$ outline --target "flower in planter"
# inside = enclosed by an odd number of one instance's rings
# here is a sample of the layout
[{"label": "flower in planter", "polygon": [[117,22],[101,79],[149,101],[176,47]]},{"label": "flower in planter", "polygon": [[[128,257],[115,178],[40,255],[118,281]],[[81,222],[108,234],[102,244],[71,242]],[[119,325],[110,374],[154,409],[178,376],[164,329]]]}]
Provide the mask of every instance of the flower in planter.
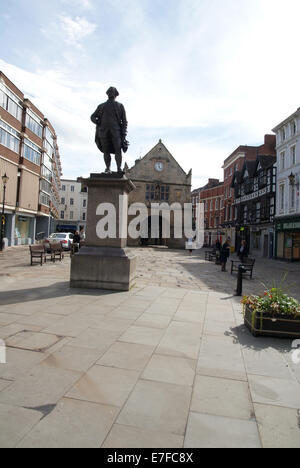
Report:
[{"label": "flower in planter", "polygon": [[298,301],[294,298],[288,295],[283,292],[282,288],[274,287],[270,289],[265,291],[264,295],[260,296],[250,295],[252,296],[244,296],[241,302],[244,306],[245,309],[246,305],[252,312],[260,312],[265,313],[276,316],[277,315],[300,315],[300,305]]}]

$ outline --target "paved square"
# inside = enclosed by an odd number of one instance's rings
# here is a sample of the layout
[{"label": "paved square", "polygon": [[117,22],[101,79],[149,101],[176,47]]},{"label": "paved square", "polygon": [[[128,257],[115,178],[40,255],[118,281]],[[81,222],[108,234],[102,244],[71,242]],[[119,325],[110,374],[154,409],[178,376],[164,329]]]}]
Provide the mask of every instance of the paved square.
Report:
[{"label": "paved square", "polygon": [[[139,258],[137,285],[129,292],[117,292],[69,289],[70,260],[67,255],[62,263],[29,266],[28,246],[9,249],[0,255],[1,268],[6,271],[0,282],[0,337],[7,345],[7,364],[0,364],[0,447],[90,447],[123,448],[264,447],[300,447],[300,366],[291,361],[292,340],[253,337],[244,326],[240,299],[233,296],[237,278],[221,271],[219,267],[204,260],[204,252],[195,252],[191,257],[185,252],[154,248],[135,250]],[[253,280],[244,280],[244,293],[263,293],[265,279],[280,280],[288,270],[294,280],[289,282],[291,293],[299,299],[300,266],[258,259]]]}]

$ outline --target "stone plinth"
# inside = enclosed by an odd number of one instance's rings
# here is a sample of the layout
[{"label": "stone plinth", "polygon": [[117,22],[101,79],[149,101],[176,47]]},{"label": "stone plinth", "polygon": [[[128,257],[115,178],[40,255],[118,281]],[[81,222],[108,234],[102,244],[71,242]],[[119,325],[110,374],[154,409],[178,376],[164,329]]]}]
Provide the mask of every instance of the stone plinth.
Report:
[{"label": "stone plinth", "polygon": [[71,273],[70,286],[76,288],[86,288],[127,291],[134,285],[136,274],[136,256],[127,249],[128,203],[128,193],[136,188],[134,184],[124,176],[97,174],[91,174],[90,178],[81,180],[88,188],[88,203],[86,237],[85,246],[80,249],[79,253],[73,256],[71,262]]}]

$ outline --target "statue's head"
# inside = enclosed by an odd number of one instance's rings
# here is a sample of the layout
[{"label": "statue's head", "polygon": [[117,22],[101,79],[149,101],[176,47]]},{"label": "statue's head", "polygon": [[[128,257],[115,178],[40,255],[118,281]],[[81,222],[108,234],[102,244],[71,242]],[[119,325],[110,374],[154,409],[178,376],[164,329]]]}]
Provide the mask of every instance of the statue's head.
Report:
[{"label": "statue's head", "polygon": [[106,94],[107,94],[109,98],[116,98],[118,95],[119,97],[119,93],[115,87],[111,87],[107,90]]}]

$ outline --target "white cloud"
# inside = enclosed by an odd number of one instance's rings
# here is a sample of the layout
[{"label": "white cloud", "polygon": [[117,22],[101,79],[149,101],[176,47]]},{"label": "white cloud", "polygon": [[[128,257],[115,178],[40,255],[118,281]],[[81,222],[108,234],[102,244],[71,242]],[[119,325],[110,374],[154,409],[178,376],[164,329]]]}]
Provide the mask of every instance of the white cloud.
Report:
[{"label": "white cloud", "polygon": [[90,171],[103,165],[99,152],[94,143],[95,126],[90,122],[90,116],[95,109],[95,97],[101,89],[101,94],[105,94],[106,86],[99,83],[89,83],[83,88],[79,82],[70,82],[63,72],[48,70],[41,70],[37,72],[29,72],[10,64],[0,59],[0,68],[24,93],[26,97],[30,97],[34,103],[45,115],[50,121],[57,132],[64,173],[75,176],[88,175]]},{"label": "white cloud", "polygon": [[91,0],[62,0],[63,4],[66,4],[74,8],[75,7],[81,8],[84,10],[92,10],[93,8],[93,4]]},{"label": "white cloud", "polygon": [[62,38],[67,45],[74,47],[78,49],[82,49],[82,45],[81,42],[96,31],[97,25],[94,23],[89,22],[86,18],[77,16],[78,17],[73,18],[67,15],[63,14],[58,16],[58,23],[53,23],[47,28],[42,28],[42,33],[48,38],[52,38],[56,40],[60,40]]},{"label": "white cloud", "polygon": [[[194,185],[200,185],[204,177],[222,177],[222,161],[240,144],[257,145],[262,143],[265,134],[300,106],[298,78],[300,73],[300,63],[298,59],[298,19],[300,15],[300,0],[286,0],[284,7],[280,0],[186,0],[166,0],[173,8],[154,11],[152,0],[109,0],[109,8],[101,2],[87,2],[76,0],[76,4],[84,8],[93,7],[93,22],[82,16],[70,16],[59,10],[59,21],[50,25],[45,32],[49,38],[62,45],[57,59],[60,63],[50,64],[47,71],[37,57],[34,63],[37,72],[29,74],[20,68],[1,62],[9,77],[22,89],[34,96],[33,100],[47,115],[58,132],[65,173],[78,171],[77,175],[102,167],[102,158],[94,143],[94,127],[88,119],[98,103],[105,100],[107,87],[112,84],[120,90],[120,102],[125,104],[129,122],[129,138],[131,145],[125,159],[130,162],[147,153],[160,137],[186,171],[193,167]],[[97,46],[82,53],[82,43],[94,33]],[[65,0],[65,4],[75,5],[71,0]],[[103,25],[97,30],[96,23]]]},{"label": "white cloud", "polygon": [[76,17],[74,20],[70,17],[62,14],[59,18],[61,25],[62,30],[65,35],[65,42],[69,45],[78,46],[83,39],[90,35],[94,33],[97,27],[97,25],[89,22],[86,18],[80,17]]}]

